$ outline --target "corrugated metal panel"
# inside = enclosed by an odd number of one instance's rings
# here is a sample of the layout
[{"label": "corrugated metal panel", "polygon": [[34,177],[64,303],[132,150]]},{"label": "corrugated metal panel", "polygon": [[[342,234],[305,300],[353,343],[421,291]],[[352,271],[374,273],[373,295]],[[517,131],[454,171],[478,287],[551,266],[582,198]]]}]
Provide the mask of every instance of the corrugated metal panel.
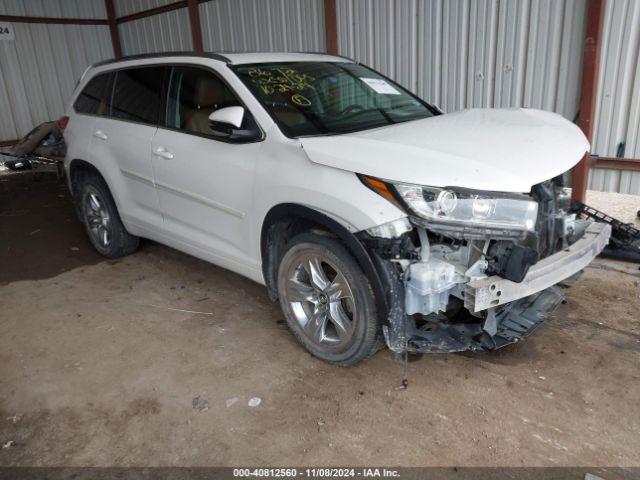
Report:
[{"label": "corrugated metal panel", "polygon": [[114,4],[116,16],[120,17],[136,13],[176,2],[176,0],[115,0]]},{"label": "corrugated metal panel", "polygon": [[529,0],[509,1],[487,0],[340,0],[337,4],[340,53],[352,57],[381,71],[427,100],[437,104],[446,111],[475,107],[532,107],[555,111],[573,120],[578,109],[582,51],[587,0]]},{"label": "corrugated metal panel", "polygon": [[605,15],[596,112],[592,152],[602,156],[616,156],[621,142],[626,142],[625,157],[640,158],[640,2],[636,0],[617,0],[606,2]]},{"label": "corrugated metal panel", "polygon": [[640,172],[597,168],[590,170],[589,189],[592,190],[623,193],[636,195],[640,195]]},{"label": "corrugated metal panel", "polygon": [[128,55],[159,52],[193,50],[189,19],[187,8],[155,15],[138,20],[120,24],[119,29],[123,54]]},{"label": "corrugated metal panel", "polygon": [[325,40],[324,33],[324,13],[322,0],[216,0],[200,4],[204,49],[210,51],[324,51]]},{"label": "corrugated metal panel", "polygon": [[[0,140],[11,140],[21,137],[39,123],[56,119],[63,114],[67,102],[78,79],[88,65],[113,56],[108,27],[104,26],[51,25],[14,23],[15,41],[0,41],[0,103],[3,107],[3,113],[0,117]],[[22,2],[0,0],[0,12],[13,15],[54,16],[98,18],[104,14],[102,2],[75,1],[43,2],[30,1]],[[5,105],[9,113],[4,113]],[[35,7],[43,7],[42,11]]]},{"label": "corrugated metal panel", "polygon": [[0,0],[0,14],[8,15],[50,17],[57,18],[93,18],[104,19],[107,15],[104,0]]}]

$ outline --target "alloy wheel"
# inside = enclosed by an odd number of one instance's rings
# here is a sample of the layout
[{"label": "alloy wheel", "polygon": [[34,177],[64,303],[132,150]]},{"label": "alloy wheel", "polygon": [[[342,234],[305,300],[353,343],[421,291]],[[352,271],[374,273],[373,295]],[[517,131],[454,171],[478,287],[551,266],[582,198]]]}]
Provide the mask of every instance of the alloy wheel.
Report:
[{"label": "alloy wheel", "polygon": [[307,251],[288,259],[287,265],[283,266],[286,277],[283,298],[289,306],[301,333],[309,340],[318,346],[331,350],[344,348],[354,335],[356,312],[354,297],[351,287],[342,272],[326,258],[318,254],[311,253]]},{"label": "alloy wheel", "polygon": [[98,191],[90,187],[85,192],[83,204],[86,223],[90,234],[97,245],[104,248],[108,247],[111,242],[113,236],[111,219],[105,203]]}]

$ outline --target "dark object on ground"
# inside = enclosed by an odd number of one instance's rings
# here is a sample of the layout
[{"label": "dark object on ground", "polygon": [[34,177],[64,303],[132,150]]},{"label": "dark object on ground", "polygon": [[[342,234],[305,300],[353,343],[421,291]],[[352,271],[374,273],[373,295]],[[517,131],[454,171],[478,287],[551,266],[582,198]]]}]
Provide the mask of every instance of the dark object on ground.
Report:
[{"label": "dark object on ground", "polygon": [[57,125],[57,122],[45,122],[36,127],[20,140],[10,149],[10,153],[17,156],[21,156],[30,154],[34,154],[49,157],[64,157],[66,152],[66,145],[63,137]]},{"label": "dark object on ground", "polygon": [[607,223],[613,227],[609,244],[600,255],[603,257],[640,263],[640,231],[631,224],[627,224],[591,207],[579,202],[575,202],[572,206],[572,211],[582,218],[589,218],[599,222]]},{"label": "dark object on ground", "polygon": [[27,159],[17,159],[15,160],[10,160],[3,163],[4,166],[13,171],[19,171],[32,170],[31,162]]},{"label": "dark object on ground", "polygon": [[4,174],[15,175],[21,175],[25,174],[38,176],[44,173],[56,173],[58,178],[62,178],[64,174],[63,159],[49,158],[31,154],[20,156],[8,153],[0,152],[0,167],[6,167],[6,170],[0,168],[0,175]]}]

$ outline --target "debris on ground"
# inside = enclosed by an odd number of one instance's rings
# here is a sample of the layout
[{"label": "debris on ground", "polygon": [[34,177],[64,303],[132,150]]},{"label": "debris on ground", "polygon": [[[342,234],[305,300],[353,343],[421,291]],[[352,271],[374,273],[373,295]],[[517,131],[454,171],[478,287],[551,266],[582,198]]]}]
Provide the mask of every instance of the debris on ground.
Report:
[{"label": "debris on ground", "polygon": [[3,449],[7,449],[13,446],[14,445],[14,441],[13,440],[9,440],[9,441],[3,444],[2,447]]},{"label": "debris on ground", "polygon": [[239,398],[237,397],[233,397],[226,400],[226,407],[229,408],[239,401]]},{"label": "debris on ground", "polygon": [[5,418],[9,421],[10,421],[15,424],[22,419],[23,414],[16,414]]},{"label": "debris on ground", "polygon": [[637,227],[640,226],[640,217],[636,217],[638,206],[638,196],[636,195],[588,190],[586,194],[586,204],[590,205],[599,210],[606,212],[613,217],[618,218],[624,222],[635,224]]},{"label": "debris on ground", "polygon": [[248,406],[253,408],[258,407],[261,403],[261,398],[257,397],[252,397],[248,402]]},{"label": "debris on ground", "polygon": [[634,276],[640,276],[640,273],[636,270],[631,268],[627,268],[623,266],[614,264],[608,264],[593,262],[586,267],[590,268],[614,271]]},{"label": "debris on ground", "polygon": [[141,305],[149,307],[159,308],[182,313],[194,314],[203,315],[214,315],[214,313],[213,312],[209,312],[189,310],[170,307],[153,304],[139,304]]},{"label": "debris on ground", "polygon": [[317,422],[318,428],[318,432],[323,433],[325,432],[325,424],[323,420],[318,420]]},{"label": "debris on ground", "polygon": [[10,153],[17,156],[30,154],[34,153],[38,155],[64,157],[66,150],[66,145],[61,131],[56,121],[41,123],[11,147]]},{"label": "debris on ground", "polygon": [[208,401],[204,399],[200,396],[196,396],[192,401],[192,405],[193,409],[202,412],[206,411],[210,408],[209,407]]},{"label": "debris on ground", "polygon": [[585,480],[605,480],[601,477],[590,473],[586,473],[584,479]]},{"label": "debris on ground", "polygon": [[640,263],[640,230],[631,223],[627,223],[593,207],[584,204],[580,202],[574,202],[571,207],[572,212],[576,214],[579,218],[608,224],[611,228],[611,235],[608,244],[600,254],[601,257],[609,258],[631,262]]}]

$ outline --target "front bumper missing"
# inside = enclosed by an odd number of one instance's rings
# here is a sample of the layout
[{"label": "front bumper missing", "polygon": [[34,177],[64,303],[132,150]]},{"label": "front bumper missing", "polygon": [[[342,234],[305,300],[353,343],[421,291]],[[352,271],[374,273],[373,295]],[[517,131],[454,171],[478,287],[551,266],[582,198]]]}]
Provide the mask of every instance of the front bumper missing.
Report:
[{"label": "front bumper missing", "polygon": [[465,351],[488,351],[497,349],[517,342],[533,333],[549,316],[564,299],[564,292],[560,287],[554,286],[500,308],[494,319],[495,323],[495,333],[491,334],[487,333],[486,326],[479,323],[439,323],[425,329],[418,329],[412,324],[408,334],[407,351],[415,353],[447,353]]},{"label": "front bumper missing", "polygon": [[496,276],[487,277],[469,282],[465,287],[464,294],[465,308],[472,312],[477,312],[498,306],[503,305],[544,290],[575,274],[586,267],[604,248],[608,243],[612,228],[608,224],[600,223],[591,223],[582,238],[564,250],[539,261],[536,265],[532,266],[522,282],[518,283]]},{"label": "front bumper missing", "polygon": [[[518,341],[530,334],[541,325],[564,299],[563,289],[558,284],[577,274],[589,264],[607,245],[611,231],[609,224],[593,223],[588,226],[582,238],[564,250],[542,260],[530,269],[523,282],[517,283],[495,276],[472,281],[465,285],[462,290],[466,314],[450,320],[444,314],[425,318],[426,323],[420,325],[413,316],[407,315],[405,309],[405,293],[403,277],[393,268],[391,262],[383,261],[376,256],[379,271],[383,273],[389,287],[388,302],[390,306],[388,324],[382,327],[388,347],[394,352],[437,353],[493,350]],[[486,315],[473,315],[469,312],[477,312],[487,310]]]}]

